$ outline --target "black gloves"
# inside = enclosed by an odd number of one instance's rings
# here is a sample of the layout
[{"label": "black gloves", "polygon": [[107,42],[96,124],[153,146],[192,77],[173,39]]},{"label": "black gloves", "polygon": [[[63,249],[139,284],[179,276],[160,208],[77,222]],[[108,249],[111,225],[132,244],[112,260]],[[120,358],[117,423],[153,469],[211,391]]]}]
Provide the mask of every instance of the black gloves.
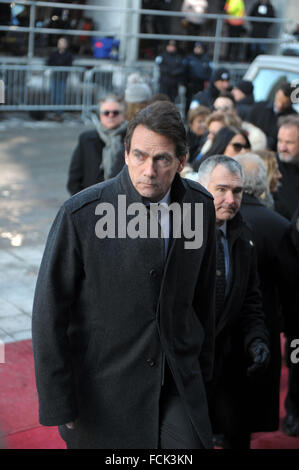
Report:
[{"label": "black gloves", "polygon": [[247,375],[252,376],[264,371],[268,365],[270,360],[270,353],[269,349],[267,345],[263,340],[259,339],[254,339],[250,344],[248,348],[248,354],[251,361],[251,365],[247,369]]}]

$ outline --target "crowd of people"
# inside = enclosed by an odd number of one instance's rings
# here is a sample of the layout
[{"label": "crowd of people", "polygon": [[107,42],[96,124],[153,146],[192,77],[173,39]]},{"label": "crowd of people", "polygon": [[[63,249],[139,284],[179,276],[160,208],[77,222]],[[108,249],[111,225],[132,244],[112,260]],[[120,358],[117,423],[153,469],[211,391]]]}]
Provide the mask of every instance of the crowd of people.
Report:
[{"label": "crowd of people", "polygon": [[[191,91],[187,116],[185,123],[175,104],[173,88],[162,87],[159,94],[153,96],[149,87],[138,73],[130,76],[123,97],[108,95],[100,101],[98,116],[94,116],[95,129],[81,134],[71,159],[67,187],[71,197],[61,208],[51,229],[37,283],[33,314],[33,339],[41,424],[57,425],[69,448],[132,448],[191,449],[220,447],[248,450],[253,432],[276,431],[279,426],[279,393],[282,356],[281,333],[286,337],[285,355],[290,373],[283,431],[290,436],[299,436],[299,365],[290,359],[293,339],[299,338],[299,302],[298,291],[299,267],[299,117],[292,105],[290,83],[279,84],[273,100],[255,103],[253,84],[243,79],[231,87],[229,70],[222,68],[211,71],[206,63],[207,75],[197,82],[190,78]],[[120,195],[145,208],[140,217],[151,218],[146,208],[156,205],[190,203],[192,220],[197,230],[203,229],[203,244],[195,250],[184,249],[182,240],[175,237],[172,217],[161,212],[159,220],[162,236],[158,238],[115,236],[115,224],[106,230],[113,236],[95,237],[94,217],[108,213],[101,227],[111,223],[110,204],[115,208],[118,221],[122,218],[118,199]],[[204,204],[202,226],[197,225],[196,203]],[[132,224],[131,212],[123,217]],[[141,230],[143,218],[134,224]]]}]

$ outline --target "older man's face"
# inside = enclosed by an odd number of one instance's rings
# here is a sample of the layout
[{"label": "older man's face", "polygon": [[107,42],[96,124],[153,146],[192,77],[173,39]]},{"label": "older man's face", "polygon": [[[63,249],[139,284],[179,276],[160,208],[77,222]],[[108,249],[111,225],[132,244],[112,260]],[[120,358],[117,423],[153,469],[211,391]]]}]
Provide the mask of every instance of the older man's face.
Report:
[{"label": "older man's face", "polygon": [[299,130],[297,126],[282,126],[279,130],[278,134],[278,138],[277,149],[280,160],[287,162],[289,162],[299,158]]},{"label": "older man's face", "polygon": [[227,168],[220,164],[218,164],[211,173],[209,182],[207,185],[207,189],[213,196],[216,215],[216,222],[217,226],[222,225],[225,221],[230,220],[234,217],[239,210],[241,204],[243,191],[243,186],[241,176],[237,173],[231,173]]},{"label": "older man's face", "polygon": [[125,119],[124,112],[123,108],[121,103],[111,101],[107,101],[100,105],[100,120],[103,126],[108,129],[114,129],[120,126]]}]

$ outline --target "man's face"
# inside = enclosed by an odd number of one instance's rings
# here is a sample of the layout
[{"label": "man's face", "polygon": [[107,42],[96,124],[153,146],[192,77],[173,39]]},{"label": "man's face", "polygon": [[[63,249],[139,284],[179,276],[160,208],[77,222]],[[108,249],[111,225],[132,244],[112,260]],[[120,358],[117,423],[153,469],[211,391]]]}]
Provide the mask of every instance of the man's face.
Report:
[{"label": "man's face", "polygon": [[278,135],[278,141],[277,148],[279,157],[281,161],[289,162],[299,157],[299,131],[297,126],[285,126],[287,127],[282,126],[279,130]]},{"label": "man's face", "polygon": [[186,155],[180,160],[176,157],[175,150],[175,143],[168,138],[162,135],[152,131],[139,124],[135,129],[133,133],[129,152],[125,151],[125,158],[131,180],[135,188],[141,196],[148,198],[151,202],[156,202],[160,200],[164,197],[171,185],[176,173],[181,172],[185,165]]},{"label": "man's face", "polygon": [[220,164],[215,167],[210,176],[210,180],[207,186],[207,190],[213,195],[216,215],[216,222],[217,226],[222,225],[225,221],[230,220],[235,216],[239,209],[242,201],[243,186],[241,178],[238,173],[232,173],[226,169],[223,165]]},{"label": "man's face", "polygon": [[222,91],[226,91],[229,87],[229,80],[217,80],[214,82],[214,86],[221,92]]},{"label": "man's face", "polygon": [[125,118],[123,110],[121,103],[111,101],[107,101],[100,105],[100,120],[103,126],[108,129],[113,129],[118,127],[124,122]]},{"label": "man's face", "polygon": [[274,104],[276,109],[278,113],[280,113],[291,106],[291,99],[286,96],[285,95],[282,90],[278,90],[275,95],[274,100]]}]

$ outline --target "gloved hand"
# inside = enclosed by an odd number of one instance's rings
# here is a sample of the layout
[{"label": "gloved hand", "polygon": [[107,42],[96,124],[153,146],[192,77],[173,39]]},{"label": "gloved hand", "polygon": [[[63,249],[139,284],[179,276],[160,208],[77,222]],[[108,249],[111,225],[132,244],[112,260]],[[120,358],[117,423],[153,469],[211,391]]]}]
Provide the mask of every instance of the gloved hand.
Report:
[{"label": "gloved hand", "polygon": [[251,376],[255,375],[260,372],[264,371],[268,365],[270,360],[270,352],[268,347],[266,343],[262,340],[258,338],[258,339],[253,340],[250,344],[248,348],[248,354],[250,359],[252,363],[247,369],[247,376]]}]

